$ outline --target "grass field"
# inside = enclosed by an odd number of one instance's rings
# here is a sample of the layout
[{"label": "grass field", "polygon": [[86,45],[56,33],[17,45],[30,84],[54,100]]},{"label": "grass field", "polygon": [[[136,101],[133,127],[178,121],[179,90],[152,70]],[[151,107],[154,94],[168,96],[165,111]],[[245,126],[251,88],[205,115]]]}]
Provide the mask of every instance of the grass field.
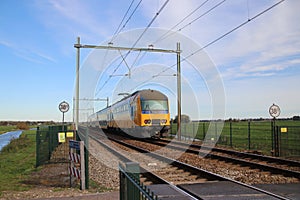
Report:
[{"label": "grass field", "polygon": [[[35,181],[47,183],[47,181],[53,179],[53,173],[43,174],[43,177],[33,177],[32,174],[38,173],[46,168],[47,173],[47,165],[36,168],[36,130],[25,130],[18,139],[13,140],[6,146],[1,150],[0,155],[0,200],[3,195],[4,191],[13,192],[30,190],[31,188],[35,187],[35,184],[27,183],[30,182]],[[90,179],[90,186],[89,191],[96,192],[100,192],[107,191],[107,188],[102,187],[97,183]],[[64,188],[57,187],[54,192],[57,191],[64,190]],[[68,194],[68,187],[66,191]],[[47,184],[45,186],[47,189]]]},{"label": "grass field", "polygon": [[4,134],[3,133],[12,131],[17,130],[17,127],[15,126],[0,126],[0,134]]},{"label": "grass field", "polygon": [[0,154],[0,198],[1,196],[1,192],[9,190],[18,191],[22,191],[30,188],[29,186],[22,183],[30,173],[35,170],[35,157],[36,159],[35,152],[35,131],[24,131],[20,137],[20,138],[11,141],[11,143],[3,148]]},{"label": "grass field", "polygon": [[[223,145],[239,149],[252,150],[256,150],[261,151],[266,154],[271,154],[272,147],[273,141],[272,121],[265,120],[261,121],[245,121],[231,122],[227,121],[223,123],[219,121],[215,122],[191,122],[186,124],[182,123],[181,128],[182,136],[185,138],[195,138],[201,140],[207,139],[215,141],[218,137],[218,133],[221,133],[217,143],[219,145]],[[290,127],[288,132],[284,135],[282,132],[283,137],[294,135],[288,140],[288,148],[294,148],[298,149],[300,140],[300,121],[284,120],[278,120],[275,122],[275,126]],[[177,124],[172,124],[172,133],[176,134]],[[295,136],[295,139],[291,139]]]}]

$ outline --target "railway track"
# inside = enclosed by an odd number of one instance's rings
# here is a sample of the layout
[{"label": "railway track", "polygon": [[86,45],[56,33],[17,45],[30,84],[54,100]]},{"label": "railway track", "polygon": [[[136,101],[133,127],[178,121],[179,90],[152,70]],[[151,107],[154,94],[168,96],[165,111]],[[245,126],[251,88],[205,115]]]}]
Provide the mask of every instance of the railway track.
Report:
[{"label": "railway track", "polygon": [[[232,188],[239,188],[239,192],[244,191],[246,196],[253,199],[259,198],[260,199],[285,199],[285,198],[267,191],[248,185],[202,169],[193,166],[186,163],[175,160],[164,155],[152,152],[144,148],[137,147],[137,145],[128,143],[129,140],[121,140],[114,138],[109,138],[106,136],[101,138],[97,132],[90,132],[89,136],[100,144],[103,145],[120,158],[124,162],[133,161],[139,163],[143,177],[141,177],[141,181],[146,185],[159,184],[167,184],[182,189],[190,195],[197,199],[203,199],[203,194],[198,194],[193,189],[189,189],[189,186],[194,185],[201,185],[202,188],[204,185],[213,184],[215,187],[219,185],[219,190],[224,190],[224,185],[231,186],[227,189],[232,191]],[[106,144],[107,139],[115,146],[118,146],[118,151]],[[226,195],[234,195],[230,197],[238,194],[230,194],[230,192]]]},{"label": "railway track", "polygon": [[[236,157],[251,161],[265,163],[270,165],[275,164],[276,166],[281,165],[281,167],[290,170],[299,171],[300,173],[300,163],[299,161],[284,159],[276,157],[266,156],[258,154],[243,152],[232,150],[214,147],[214,148],[204,146],[197,144],[187,144],[180,142],[176,141],[172,141],[173,144],[178,144],[184,146],[188,146],[191,148],[206,150],[210,150],[215,153],[220,153],[232,156],[232,157]],[[165,139],[161,140],[160,141],[166,144],[170,142],[170,140],[163,140]]]},{"label": "railway track", "polygon": [[149,143],[153,143],[163,147],[168,146],[168,148],[172,148],[176,149],[201,156],[207,157],[213,159],[222,160],[226,162],[230,162],[239,164],[243,166],[248,166],[252,168],[255,168],[275,174],[280,174],[285,176],[292,177],[296,178],[300,180],[300,162],[272,157],[243,152],[241,152],[230,150],[218,148],[214,148],[193,144],[188,144],[180,142],[174,141],[173,140],[171,145],[169,140],[165,140],[153,141],[145,140]]}]

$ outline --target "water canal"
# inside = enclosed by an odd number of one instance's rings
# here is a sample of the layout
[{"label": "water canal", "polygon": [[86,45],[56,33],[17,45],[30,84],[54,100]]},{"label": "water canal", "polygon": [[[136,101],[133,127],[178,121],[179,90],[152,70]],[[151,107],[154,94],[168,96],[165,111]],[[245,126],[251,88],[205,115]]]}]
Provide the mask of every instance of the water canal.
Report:
[{"label": "water canal", "polygon": [[3,147],[9,144],[11,140],[19,138],[19,137],[22,133],[24,131],[20,130],[16,130],[18,131],[13,131],[1,134],[0,135],[0,151],[1,151]]}]

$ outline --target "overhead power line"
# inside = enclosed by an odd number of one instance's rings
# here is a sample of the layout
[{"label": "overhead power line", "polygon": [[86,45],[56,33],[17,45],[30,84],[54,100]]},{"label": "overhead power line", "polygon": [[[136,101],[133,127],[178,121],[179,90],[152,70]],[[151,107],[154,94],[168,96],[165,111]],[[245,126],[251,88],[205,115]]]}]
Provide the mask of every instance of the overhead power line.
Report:
[{"label": "overhead power line", "polygon": [[136,6],[131,14],[128,18],[125,23],[122,27],[118,32],[119,33],[125,28],[128,22],[129,22],[136,11],[137,9],[140,5],[142,1],[143,0],[140,0]]},{"label": "overhead power line", "polygon": [[[117,35],[122,29],[120,31],[120,28],[122,24],[125,19],[125,18],[127,15],[133,4],[135,0],[132,0],[128,8],[121,21],[119,25],[114,33],[112,38],[110,42],[111,44],[112,42]],[[125,25],[122,27],[125,27],[126,23]]]},{"label": "overhead power line", "polygon": [[[207,0],[202,3],[195,9],[192,11],[176,24],[165,33],[162,35],[155,41],[151,44],[154,44],[158,42],[167,38],[176,33],[177,32],[170,32],[173,30],[189,17],[206,4],[209,0]],[[211,8],[207,11],[196,18],[179,29],[176,31],[180,31],[187,27],[193,23],[211,12],[226,1],[227,0],[223,0]],[[143,56],[146,56],[144,55],[148,52],[144,52]]]},{"label": "overhead power line", "polygon": [[[252,18],[248,18],[247,21],[244,22],[235,27],[229,31],[220,36],[212,41],[208,43],[204,46],[190,54],[184,58],[180,59],[180,62],[182,62],[186,60],[190,57],[200,52],[206,48],[214,44],[228,35],[239,29],[247,24],[252,21],[264,14],[285,1],[286,0],[280,0],[280,1],[274,4],[261,12],[257,14],[253,17]],[[178,64],[176,63],[166,68],[157,74],[153,76],[147,80],[141,83],[142,84],[146,83],[153,79],[154,78],[159,76],[163,73],[169,70]]]},{"label": "overhead power line", "polygon": [[[146,32],[153,23],[158,16],[166,6],[168,4],[169,0],[166,0],[165,2],[158,11],[149,23],[141,34],[132,46],[131,49],[135,48],[136,45],[141,39]],[[112,75],[108,77],[108,78],[104,83],[99,89],[96,93],[96,95],[102,90],[109,81],[114,74],[118,70],[121,65],[125,60],[127,57],[131,52],[131,50],[129,50],[123,58],[122,56],[122,60],[119,64],[113,71]],[[140,3],[142,0],[139,2]]]},{"label": "overhead power line", "polygon": [[[113,44],[113,41],[117,36],[125,27],[126,25],[129,21],[133,15],[136,11],[142,1],[142,0],[139,1],[139,2],[134,9],[127,20],[124,24],[122,28],[120,30],[120,28],[123,23],[123,21],[124,21],[132,6],[135,0],[132,0],[129,6],[120,23],[119,24],[119,25],[115,31],[109,43],[109,44]],[[108,53],[108,49],[105,53],[104,57],[102,61],[102,64],[105,63],[106,58]],[[107,80],[105,83],[106,84]]]},{"label": "overhead power line", "polygon": [[286,0],[282,0],[274,4],[268,8],[259,13],[253,17],[252,18],[248,18],[248,20],[242,23],[231,30],[222,35],[214,40],[210,42],[201,48],[197,50],[185,58],[183,59],[185,60],[190,57],[199,52],[215,43],[235,31],[247,24],[253,20],[257,18],[268,11],[272,9],[281,3],[285,1]]},{"label": "overhead power line", "polygon": [[[199,16],[188,23],[182,27],[177,30],[177,31],[181,31],[187,27],[191,25],[195,22],[203,17],[208,14],[222,4],[227,0],[223,0],[217,4],[204,13]],[[188,17],[195,12],[195,10],[187,16],[182,20],[174,26],[168,31],[164,34],[158,39],[153,43],[156,43],[160,41],[165,39],[175,33],[177,32],[175,32],[169,33],[182,22]],[[207,1],[205,1],[205,2],[201,4],[198,8],[202,7]]]}]

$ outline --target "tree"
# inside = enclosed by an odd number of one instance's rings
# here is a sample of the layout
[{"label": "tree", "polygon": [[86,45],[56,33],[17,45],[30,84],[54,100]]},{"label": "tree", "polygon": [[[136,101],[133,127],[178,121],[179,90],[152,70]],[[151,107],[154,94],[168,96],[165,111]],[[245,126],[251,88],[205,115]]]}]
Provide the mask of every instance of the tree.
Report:
[{"label": "tree", "polygon": [[300,120],[300,116],[293,116],[292,120],[293,119],[295,121]]},{"label": "tree", "polygon": [[[190,121],[190,117],[188,115],[182,114],[181,117],[181,122],[184,123],[189,123]],[[175,120],[174,118],[173,123],[177,123],[178,117],[179,116],[175,116]]]},{"label": "tree", "polygon": [[17,128],[23,130],[28,130],[29,128],[28,124],[25,122],[18,122],[17,124]]}]

